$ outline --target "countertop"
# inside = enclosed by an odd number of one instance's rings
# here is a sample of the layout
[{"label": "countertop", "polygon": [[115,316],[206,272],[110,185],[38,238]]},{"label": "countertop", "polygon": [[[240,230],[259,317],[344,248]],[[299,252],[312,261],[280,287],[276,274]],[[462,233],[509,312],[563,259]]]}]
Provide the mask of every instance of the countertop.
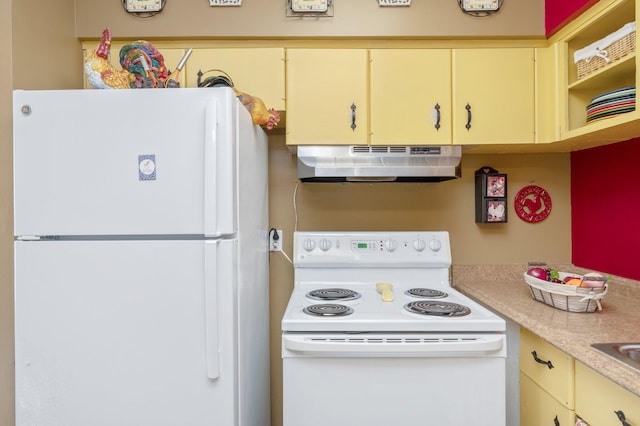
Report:
[{"label": "countertop", "polygon": [[[486,306],[501,316],[532,332],[558,348],[636,395],[640,396],[640,371],[633,368],[591,347],[591,343],[611,343],[640,342],[640,282],[613,277],[609,284],[608,292],[602,300],[602,310],[591,313],[573,313],[560,310],[532,299],[529,288],[521,277],[527,266],[510,265],[491,267],[475,265],[471,266],[454,266],[452,270],[452,285],[458,290]],[[578,268],[558,269],[562,271],[583,272]]]}]

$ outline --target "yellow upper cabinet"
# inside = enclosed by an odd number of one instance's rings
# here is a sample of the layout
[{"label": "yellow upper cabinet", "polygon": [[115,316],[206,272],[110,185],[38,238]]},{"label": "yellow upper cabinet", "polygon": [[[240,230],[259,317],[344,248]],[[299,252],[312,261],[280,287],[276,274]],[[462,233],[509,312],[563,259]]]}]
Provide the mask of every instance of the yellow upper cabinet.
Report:
[{"label": "yellow upper cabinet", "polygon": [[286,60],[286,103],[287,117],[286,132],[287,144],[368,144],[368,73],[366,49],[287,49]]},{"label": "yellow upper cabinet", "polygon": [[447,49],[372,49],[370,53],[370,144],[375,145],[419,145],[431,144],[442,145],[451,143],[451,51]]},{"label": "yellow upper cabinet", "polygon": [[534,48],[480,48],[476,49],[453,49],[453,144],[514,144],[531,143],[535,142],[534,63]]},{"label": "yellow upper cabinet", "polygon": [[187,87],[197,87],[198,71],[202,72],[202,81],[208,77],[228,75],[237,89],[248,94],[261,98],[267,107],[284,111],[284,48],[200,48],[193,51],[185,66]]},{"label": "yellow upper cabinet", "polygon": [[[608,58],[605,60],[597,56],[581,60],[580,67],[576,64],[575,52],[584,53],[586,48],[603,40],[614,33],[625,34],[625,25],[637,20],[636,0],[601,0],[560,32],[553,40],[558,46],[560,57],[559,71],[562,76],[562,139],[574,139],[584,135],[589,139],[608,141],[624,140],[637,136],[637,125],[632,124],[640,119],[640,110],[632,111],[587,122],[587,108],[594,98],[605,93],[630,86],[635,86],[637,82],[637,58],[634,47],[637,40],[637,31],[625,38],[600,50],[599,54]],[[598,69],[594,64],[604,65]]]},{"label": "yellow upper cabinet", "polygon": [[535,49],[535,76],[536,80],[535,85],[536,89],[535,94],[535,113],[536,143],[548,143],[560,140],[561,131],[560,128],[560,80],[557,70],[558,46],[555,44],[549,47]]}]

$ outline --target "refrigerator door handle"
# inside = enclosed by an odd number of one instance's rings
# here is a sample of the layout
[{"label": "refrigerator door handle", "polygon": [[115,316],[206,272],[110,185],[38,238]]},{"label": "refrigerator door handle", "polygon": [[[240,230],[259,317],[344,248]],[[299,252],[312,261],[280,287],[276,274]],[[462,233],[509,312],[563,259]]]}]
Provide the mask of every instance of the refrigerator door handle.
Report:
[{"label": "refrigerator door handle", "polygon": [[206,366],[208,378],[213,379],[218,378],[220,374],[219,359],[219,340],[218,313],[219,309],[218,300],[218,266],[217,262],[219,241],[204,241],[204,279],[205,301],[205,322],[206,344]]},{"label": "refrigerator door handle", "polygon": [[205,109],[205,130],[204,155],[204,235],[208,237],[218,236],[217,228],[218,220],[217,215],[216,200],[218,199],[217,188],[217,146],[217,105],[215,99],[209,99],[206,104]]}]

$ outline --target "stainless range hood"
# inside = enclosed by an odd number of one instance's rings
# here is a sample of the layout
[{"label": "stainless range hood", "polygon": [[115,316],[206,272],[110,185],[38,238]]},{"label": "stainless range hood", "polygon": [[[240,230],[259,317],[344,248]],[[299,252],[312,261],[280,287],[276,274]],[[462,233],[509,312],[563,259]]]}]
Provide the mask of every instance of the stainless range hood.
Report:
[{"label": "stainless range hood", "polygon": [[364,146],[329,145],[325,146],[297,146],[298,168],[298,178],[305,182],[437,182],[454,179],[461,177],[461,146]]}]

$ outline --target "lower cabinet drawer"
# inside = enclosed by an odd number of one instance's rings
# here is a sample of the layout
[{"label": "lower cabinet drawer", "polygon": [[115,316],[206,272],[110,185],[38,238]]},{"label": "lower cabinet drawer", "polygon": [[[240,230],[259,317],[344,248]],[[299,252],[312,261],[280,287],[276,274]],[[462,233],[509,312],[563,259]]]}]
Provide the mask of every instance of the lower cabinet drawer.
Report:
[{"label": "lower cabinet drawer", "polygon": [[567,408],[574,410],[574,359],[551,344],[525,329],[521,329],[520,342],[520,370],[544,389]]},{"label": "lower cabinet drawer", "polygon": [[634,426],[640,425],[640,397],[628,391],[580,362],[575,363],[575,378],[576,414],[586,421],[591,426],[606,426],[622,424],[616,412],[623,412],[627,423]]},{"label": "lower cabinet drawer", "polygon": [[568,408],[553,397],[526,375],[521,372],[520,377],[521,402],[520,405],[520,426],[575,426],[575,416],[574,411]]}]

